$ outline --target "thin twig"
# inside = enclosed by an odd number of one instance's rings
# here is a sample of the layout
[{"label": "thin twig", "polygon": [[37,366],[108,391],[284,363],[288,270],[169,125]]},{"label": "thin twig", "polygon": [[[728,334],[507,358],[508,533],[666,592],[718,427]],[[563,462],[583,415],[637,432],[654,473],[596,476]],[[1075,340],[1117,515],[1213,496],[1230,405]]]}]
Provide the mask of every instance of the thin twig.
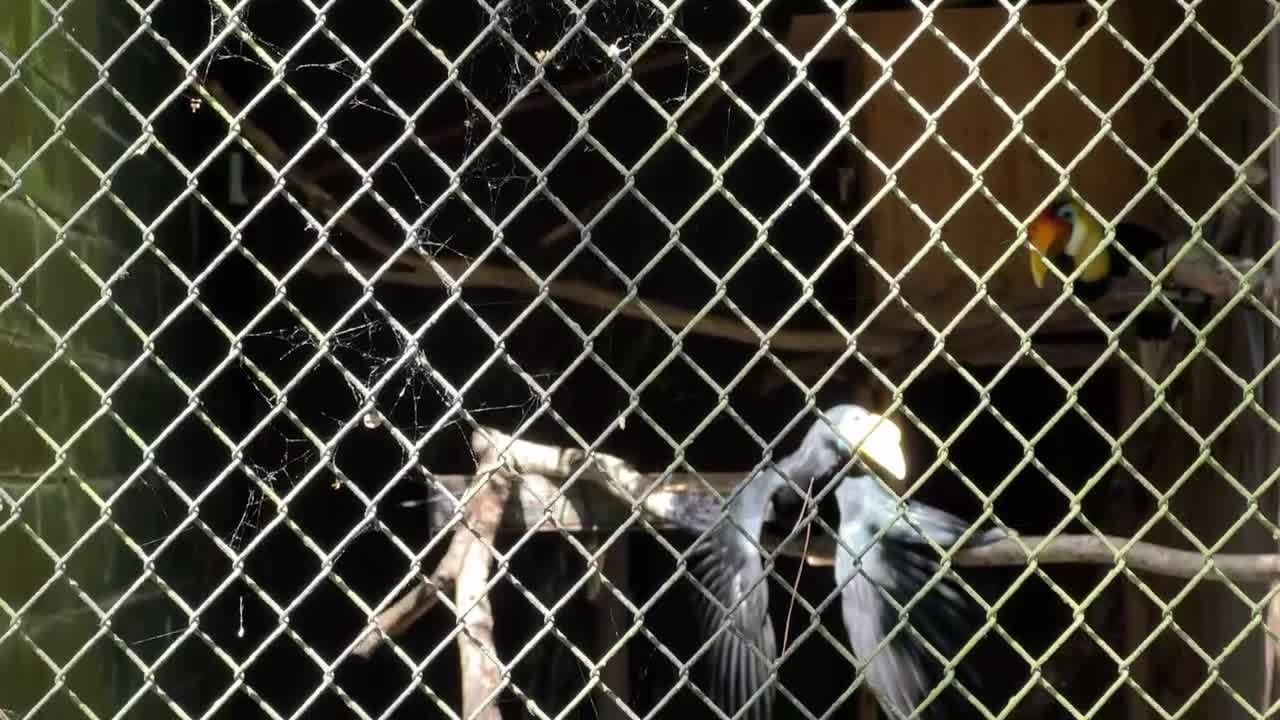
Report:
[{"label": "thin twig", "polygon": [[[282,175],[282,179],[302,193],[308,204],[320,212],[327,220],[336,217],[336,222],[372,251],[386,259],[396,253],[394,246],[382,239],[379,233],[356,218],[349,209],[338,214],[343,207],[334,196],[317,182],[295,167]],[[293,157],[279,145],[271,135],[251,121],[247,115],[238,122],[240,135],[264,157],[277,174]],[[230,115],[229,122],[242,112],[242,108],[216,80],[203,83],[204,90]]]},{"label": "thin twig", "polygon": [[[785,651],[789,638],[789,631],[797,593],[798,595],[800,579],[807,563],[798,563],[796,574],[792,584],[790,600],[784,624],[784,629],[780,649]],[[792,529],[793,534],[803,519],[803,512],[807,511],[812,503],[812,493],[814,478],[810,477],[806,492],[806,496],[801,516],[797,518],[796,527]],[[802,552],[802,556],[807,556],[812,532],[812,524],[806,524]]]}]

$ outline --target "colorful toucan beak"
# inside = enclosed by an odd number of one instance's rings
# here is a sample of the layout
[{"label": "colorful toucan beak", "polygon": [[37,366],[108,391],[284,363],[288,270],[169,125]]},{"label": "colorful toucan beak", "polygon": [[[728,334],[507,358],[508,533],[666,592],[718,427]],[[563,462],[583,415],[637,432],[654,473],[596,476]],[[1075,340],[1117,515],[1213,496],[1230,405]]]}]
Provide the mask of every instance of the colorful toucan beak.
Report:
[{"label": "colorful toucan beak", "polygon": [[1041,215],[1028,228],[1030,242],[1040,253],[1030,252],[1032,278],[1038,288],[1042,288],[1048,271],[1045,260],[1061,254],[1064,250],[1070,233],[1070,225],[1062,219],[1048,215]]},{"label": "colorful toucan beak", "polygon": [[877,414],[869,413],[846,418],[837,429],[854,448],[858,448],[858,452],[892,475],[894,479],[901,481],[906,477],[906,464],[901,442],[901,433],[898,427],[889,420]]}]

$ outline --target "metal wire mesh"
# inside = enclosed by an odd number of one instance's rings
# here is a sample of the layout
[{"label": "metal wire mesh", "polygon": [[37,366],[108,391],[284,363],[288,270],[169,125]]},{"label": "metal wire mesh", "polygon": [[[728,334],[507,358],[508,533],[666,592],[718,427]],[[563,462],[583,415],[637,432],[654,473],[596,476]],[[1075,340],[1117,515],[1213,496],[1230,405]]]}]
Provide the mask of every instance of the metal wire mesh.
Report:
[{"label": "metal wire mesh", "polygon": [[[935,3],[699,3],[647,0],[410,2],[13,0],[0,21],[0,342],[0,613],[0,717],[463,717],[468,646],[498,679],[481,700],[484,717],[723,716],[702,676],[710,640],[688,611],[701,592],[689,569],[699,541],[653,512],[676,476],[748,475],[789,451],[820,409],[867,390],[908,433],[912,499],[939,487],[976,522],[1054,538],[1071,531],[1106,539],[1113,563],[1058,569],[1017,539],[1029,561],[1005,571],[993,592],[961,582],[1010,656],[983,674],[1016,676],[995,705],[973,697],[975,717],[1267,716],[1270,591],[1238,585],[1212,559],[1232,548],[1271,553],[1280,531],[1270,517],[1275,421],[1267,377],[1277,364],[1269,295],[1273,209],[1254,174],[1276,138],[1277,92],[1266,87],[1264,49],[1276,26],[1277,3],[1081,2],[1065,49],[1036,34],[1037,4],[1000,0],[978,10]],[[1050,271],[1063,286],[1018,306],[1029,221],[1099,162],[1102,177],[1140,177],[1124,198],[1075,193],[1113,240],[1120,221],[1154,204],[1184,243],[1158,268],[1113,243],[1136,277],[1117,312],[1078,297],[1083,271]],[[781,717],[869,716],[866,681],[838,616],[841,593],[823,568],[804,570],[761,546],[782,642],[771,678]],[[472,438],[492,429],[591,455],[605,452],[656,473],[638,495],[589,501],[590,462],[553,479],[541,511],[518,488],[494,539],[475,529],[468,503],[518,469],[485,467]],[[442,591],[439,610],[364,661],[357,651],[372,620],[421,581],[466,532],[495,560],[470,605]],[[1144,311],[1163,311],[1190,345],[1158,372],[1129,340]],[[1204,562],[1183,582],[1138,573],[1125,556],[1147,538],[1196,552]],[[1213,264],[1225,291],[1204,309],[1167,292],[1180,261]],[[1101,42],[1135,80],[1103,100],[1073,70]],[[961,79],[922,102],[903,67],[928,43]],[[945,203],[921,202],[908,178],[925,152],[952,167]],[[1058,92],[1077,105],[1061,124],[1088,137],[1064,156],[1035,114]],[[1015,44],[1052,77],[1014,100],[999,54]],[[922,127],[892,153],[865,119],[889,117],[889,102]],[[973,158],[971,136],[947,127],[979,101],[1002,125],[982,129],[985,152]],[[813,505],[811,529],[784,528],[790,544],[840,533]],[[966,214],[979,204],[995,223],[979,259]],[[1255,221],[1251,240],[1218,243],[1243,213]],[[880,17],[908,18],[906,35],[885,45]],[[1038,164],[1025,185],[1003,165],[1013,156]],[[1183,464],[1133,458],[1140,441]],[[1111,403],[1127,391],[1146,393],[1125,415]],[[568,500],[581,520],[558,530]],[[477,613],[491,603],[490,643]]]}]

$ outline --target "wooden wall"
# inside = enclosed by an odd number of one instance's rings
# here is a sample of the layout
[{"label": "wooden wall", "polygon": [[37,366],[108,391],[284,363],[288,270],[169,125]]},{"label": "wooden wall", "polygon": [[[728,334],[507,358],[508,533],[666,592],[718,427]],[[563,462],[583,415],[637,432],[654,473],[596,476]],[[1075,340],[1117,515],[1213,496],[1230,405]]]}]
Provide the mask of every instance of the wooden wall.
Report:
[{"label": "wooden wall", "polygon": [[[853,14],[848,22],[863,44],[838,36],[824,43],[822,56],[844,54],[849,58],[852,99],[865,98],[852,120],[853,133],[869,152],[850,151],[861,196],[868,204],[854,230],[857,240],[891,276],[913,265],[900,279],[900,297],[938,329],[952,320],[977,292],[975,277],[988,273],[1017,241],[1018,225],[1046,202],[1062,178],[1044,155],[1069,171],[1068,184],[1099,210],[1114,219],[1135,196],[1143,197],[1122,219],[1148,223],[1176,235],[1189,230],[1164,199],[1147,190],[1148,168],[1166,160],[1156,182],[1193,217],[1203,213],[1230,183],[1231,171],[1197,138],[1170,152],[1189,125],[1186,115],[1151,82],[1141,82],[1145,66],[1133,53],[1153,54],[1184,18],[1176,3],[1119,0],[1102,24],[1086,3],[1043,4],[1025,9],[1012,29],[1008,13],[1001,8],[956,8],[935,12],[933,25],[955,45],[953,49],[929,31],[922,31],[918,10]],[[1185,40],[1173,42],[1156,63],[1154,73],[1186,107],[1195,108],[1229,72],[1229,64],[1190,30]],[[1057,283],[1039,292],[1029,279],[1027,251],[1019,246],[986,282],[987,293],[1007,311],[1042,304]],[[1236,108],[1243,96],[1233,89],[1199,121],[1220,131],[1214,140],[1238,147],[1242,129]],[[792,51],[806,52],[834,22],[826,15],[798,19],[789,39]],[[896,328],[920,329],[910,308],[894,301],[876,322]],[[995,315],[984,305],[965,314],[961,328],[990,323]],[[872,307],[889,294],[889,283],[872,271],[858,280],[873,280]],[[971,74],[967,58],[977,64],[979,80],[956,92]],[[1053,58],[1067,58],[1062,82],[1053,83],[1058,67]],[[935,228],[940,243],[925,251]],[[1000,338],[1013,352],[1017,336]],[[1114,37],[1108,26],[1128,41],[1129,49]],[[936,132],[926,135],[931,120]]]}]

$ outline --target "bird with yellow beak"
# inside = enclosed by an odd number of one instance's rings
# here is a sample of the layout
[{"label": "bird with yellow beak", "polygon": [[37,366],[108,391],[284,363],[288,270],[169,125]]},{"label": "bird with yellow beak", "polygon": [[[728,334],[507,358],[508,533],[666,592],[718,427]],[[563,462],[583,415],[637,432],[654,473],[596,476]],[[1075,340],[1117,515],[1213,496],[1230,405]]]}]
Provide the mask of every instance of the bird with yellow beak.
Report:
[{"label": "bird with yellow beak", "polygon": [[729,716],[742,712],[738,720],[771,720],[776,698],[773,664],[778,660],[777,641],[769,610],[768,575],[759,543],[766,518],[783,508],[800,508],[825,494],[824,487],[840,482],[851,472],[859,476],[879,471],[901,482],[907,471],[900,430],[889,420],[854,403],[833,406],[813,421],[797,449],[775,463],[770,463],[745,476],[723,504],[710,496],[689,501],[674,509],[671,519],[684,528],[705,536],[690,552],[691,573],[706,590],[700,597],[701,620],[707,636],[712,675],[708,695]]},{"label": "bird with yellow beak", "polygon": [[[1055,263],[1065,276],[1084,264],[1074,283],[1075,294],[1085,300],[1094,300],[1106,293],[1112,278],[1126,276],[1131,268],[1127,257],[1113,250],[1101,223],[1074,198],[1064,197],[1057,200],[1032,222],[1028,229],[1031,243],[1038,252],[1032,251],[1030,257],[1032,278],[1038,288],[1044,288],[1048,270],[1046,261]],[[1120,244],[1132,255],[1140,260],[1166,243],[1162,237],[1148,228],[1132,223],[1121,223],[1116,226],[1113,242]],[[1103,245],[1098,253],[1093,251]]]},{"label": "bird with yellow beak", "polygon": [[[1055,264],[1064,275],[1069,275],[1078,267],[1082,268],[1074,281],[1074,294],[1087,302],[1098,299],[1106,293],[1113,278],[1125,277],[1131,269],[1129,258],[1114,250],[1113,243],[1121,245],[1131,255],[1140,261],[1167,244],[1163,237],[1149,228],[1133,223],[1118,223],[1112,240],[1107,240],[1103,226],[1081,203],[1070,197],[1060,197],[1039,215],[1028,227],[1029,238],[1035,249],[1029,252],[1032,278],[1038,288],[1044,288],[1048,270],[1046,260]],[[1170,338],[1176,324],[1171,315],[1159,304],[1153,303],[1135,319],[1133,328],[1139,339],[1158,340]],[[1197,315],[1203,315],[1205,309],[1201,307]]]}]

